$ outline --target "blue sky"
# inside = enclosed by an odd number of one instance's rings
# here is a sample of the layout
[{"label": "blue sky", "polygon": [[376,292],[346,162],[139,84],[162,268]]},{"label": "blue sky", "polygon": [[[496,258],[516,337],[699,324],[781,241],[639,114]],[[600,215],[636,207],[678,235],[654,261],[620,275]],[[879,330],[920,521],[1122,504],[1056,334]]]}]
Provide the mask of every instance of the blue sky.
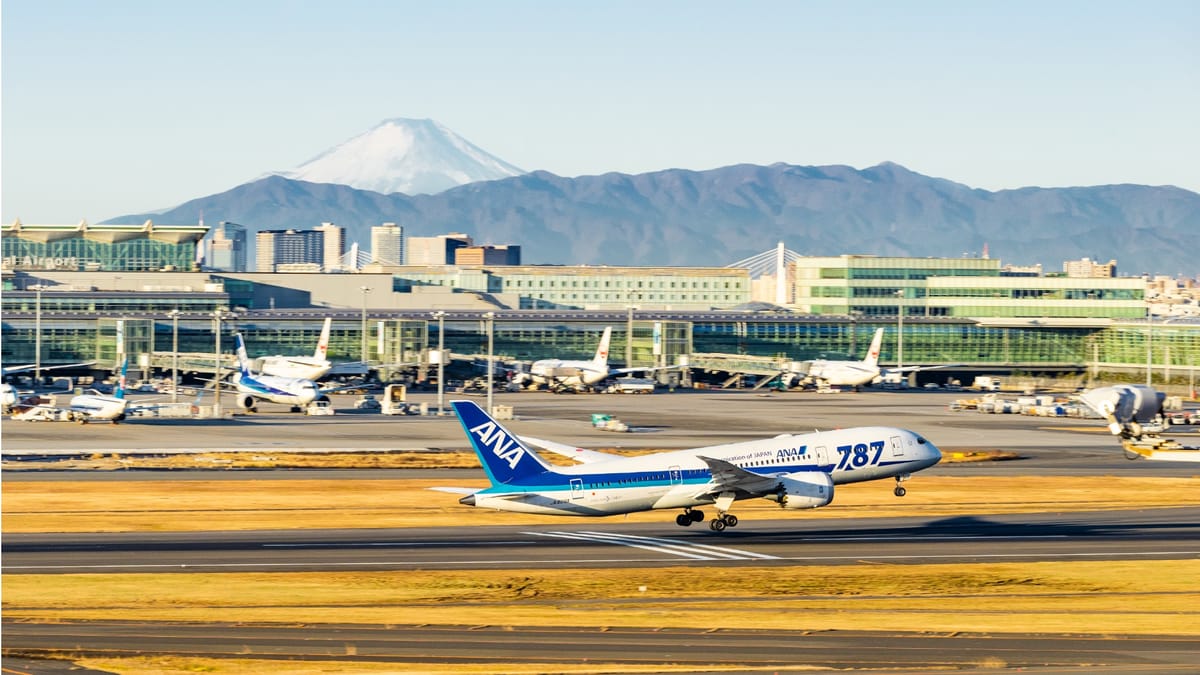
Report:
[{"label": "blue sky", "polygon": [[860,169],[890,159],[918,172],[988,189],[1118,183],[1171,184],[1200,192],[1200,2],[596,2],[184,2],[7,0],[2,4],[2,215],[4,222],[70,223],[165,207],[234,187],[269,171],[289,169],[391,117],[434,118],[489,152],[527,170],[542,169],[566,176],[679,168],[704,169],[738,163],[847,164]]}]

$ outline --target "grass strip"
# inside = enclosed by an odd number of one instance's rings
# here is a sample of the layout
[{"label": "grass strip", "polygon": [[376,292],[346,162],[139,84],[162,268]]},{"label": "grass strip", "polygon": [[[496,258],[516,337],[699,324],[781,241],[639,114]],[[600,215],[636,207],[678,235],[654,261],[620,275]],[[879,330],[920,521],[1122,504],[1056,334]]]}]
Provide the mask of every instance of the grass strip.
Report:
[{"label": "grass strip", "polygon": [[467,616],[472,624],[521,626],[701,627],[715,629],[892,630],[901,625],[936,631],[1200,635],[1200,560],[891,565],[706,568],[652,568],[565,570],[392,571],[387,572],[5,575],[3,609],[7,620],[105,619],[204,622],[412,624],[460,625]]},{"label": "grass strip", "polygon": [[[3,533],[361,528],[479,525],[481,513],[476,509],[458,504],[458,496],[427,490],[431,486],[454,484],[454,480],[215,480],[192,481],[42,482],[6,481],[2,485],[4,506],[2,524]],[[742,519],[794,518],[798,523],[839,517],[898,516],[945,517],[1012,513],[1059,512],[1199,505],[1200,497],[1194,478],[1111,476],[917,476],[908,485],[908,496],[898,499],[891,494],[892,483],[883,481],[837,486],[834,503],[822,509],[788,514],[764,499],[738,502],[734,510]],[[495,512],[485,515],[489,525],[565,523],[562,517]],[[608,517],[626,522],[663,522],[673,518],[670,512],[650,512]],[[484,487],[481,481],[465,481],[465,487]]]}]

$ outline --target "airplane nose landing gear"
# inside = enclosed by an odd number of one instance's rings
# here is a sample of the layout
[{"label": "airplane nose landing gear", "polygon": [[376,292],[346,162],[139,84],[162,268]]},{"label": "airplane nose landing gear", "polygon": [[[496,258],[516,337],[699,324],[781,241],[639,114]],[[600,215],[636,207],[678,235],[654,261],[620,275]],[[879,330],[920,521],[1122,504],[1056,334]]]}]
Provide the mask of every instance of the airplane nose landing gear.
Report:
[{"label": "airplane nose landing gear", "polygon": [[907,491],[901,484],[904,481],[911,477],[909,473],[895,476],[896,484],[893,492],[896,497],[901,497],[905,496]]}]

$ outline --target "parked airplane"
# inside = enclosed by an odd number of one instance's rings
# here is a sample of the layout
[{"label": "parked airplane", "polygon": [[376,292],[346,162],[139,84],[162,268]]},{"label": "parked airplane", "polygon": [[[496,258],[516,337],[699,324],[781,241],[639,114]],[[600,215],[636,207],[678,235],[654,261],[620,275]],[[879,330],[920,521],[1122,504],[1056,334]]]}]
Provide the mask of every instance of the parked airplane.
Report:
[{"label": "parked airplane", "polygon": [[236,333],[239,371],[234,374],[233,383],[238,393],[238,405],[248,412],[257,412],[256,401],[265,401],[291,406],[293,412],[299,412],[315,401],[329,401],[327,394],[343,389],[361,387],[359,384],[323,389],[313,380],[305,378],[258,374],[253,373],[247,356],[243,336]]},{"label": "parked airplane", "polygon": [[659,367],[634,367],[615,369],[609,367],[607,363],[612,330],[611,326],[605,328],[595,354],[591,360],[576,360],[546,359],[535,361],[527,371],[514,373],[511,381],[515,384],[525,386],[546,386],[553,391],[576,390],[587,389],[611,377],[636,372],[647,372],[675,368],[675,366]]},{"label": "parked airplane", "polygon": [[1078,396],[1079,400],[1103,417],[1109,424],[1110,433],[1120,438],[1127,458],[1173,461],[1200,462],[1200,447],[1188,447],[1167,436],[1168,428],[1164,414],[1165,394],[1147,385],[1116,385],[1085,391]]},{"label": "parked airplane", "polygon": [[[482,490],[446,488],[442,490],[467,494],[459,501],[466,505],[510,511],[551,515],[603,516],[659,509],[684,509],[676,518],[677,525],[688,526],[706,517],[696,506],[714,504],[718,515],[708,525],[716,532],[736,525],[739,519],[728,511],[734,501],[759,497],[774,501],[786,509],[818,508],[832,502],[835,485],[894,477],[897,497],[907,492],[900,484],[915,472],[937,464],[942,454],[933,444],[913,432],[891,427],[865,427],[797,435],[784,434],[775,438],[628,457],[620,457],[550,442],[516,437],[472,401],[450,402],[492,485]],[[531,448],[532,444],[575,459],[580,464],[566,467],[550,466]]]},{"label": "parked airplane", "polygon": [[[23,395],[33,395],[33,391],[20,391],[13,385],[7,382],[0,382],[0,411],[7,413],[17,405]],[[18,366],[0,367],[0,379],[5,379],[12,375],[25,372],[37,370],[38,364],[23,364]],[[41,370],[49,370],[82,367],[91,365],[95,362],[86,362],[73,364],[46,366],[41,366]]]},{"label": "parked airplane", "polygon": [[865,358],[860,361],[823,359],[788,363],[782,378],[785,386],[812,384],[823,389],[833,386],[845,386],[857,388],[884,380],[887,375],[942,368],[947,366],[911,366],[887,369],[878,367],[884,329],[879,327],[874,335]]},{"label": "parked airplane", "polygon": [[316,348],[312,356],[297,356],[291,357],[278,355],[260,358],[260,374],[312,380],[318,380],[331,370],[332,364],[327,358],[327,353],[331,329],[332,317],[326,317]]},{"label": "parked airplane", "polygon": [[24,421],[76,421],[82,424],[97,421],[107,421],[115,424],[125,419],[129,408],[129,402],[125,397],[127,361],[123,363],[121,373],[112,395],[106,395],[94,389],[72,397],[67,407],[59,407],[50,402],[55,399],[44,400],[37,396],[15,403],[12,419]]}]

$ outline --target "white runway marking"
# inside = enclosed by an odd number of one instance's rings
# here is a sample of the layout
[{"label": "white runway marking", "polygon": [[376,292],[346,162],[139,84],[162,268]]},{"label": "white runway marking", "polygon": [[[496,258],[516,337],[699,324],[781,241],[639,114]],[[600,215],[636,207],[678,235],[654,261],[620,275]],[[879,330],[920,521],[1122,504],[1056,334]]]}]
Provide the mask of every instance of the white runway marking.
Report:
[{"label": "white runway marking", "polygon": [[569,532],[557,531],[553,532],[525,532],[530,535],[609,543],[674,555],[695,560],[718,560],[779,559],[775,556],[736,549],[662,538],[607,533],[591,531]]}]

